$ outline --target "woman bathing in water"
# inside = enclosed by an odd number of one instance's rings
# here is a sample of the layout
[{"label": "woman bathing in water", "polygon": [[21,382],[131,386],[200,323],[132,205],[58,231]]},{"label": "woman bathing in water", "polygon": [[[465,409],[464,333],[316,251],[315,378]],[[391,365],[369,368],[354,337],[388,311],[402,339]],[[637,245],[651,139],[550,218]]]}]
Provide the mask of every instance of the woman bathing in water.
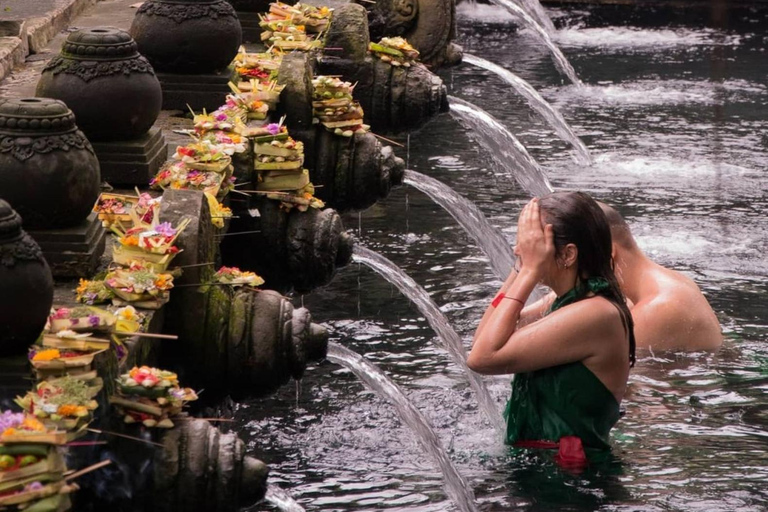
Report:
[{"label": "woman bathing in water", "polygon": [[[580,191],[552,194],[529,202],[519,215],[516,252],[518,270],[511,273],[479,323],[467,364],[472,370],[484,374],[515,374],[506,413],[507,421],[506,442],[514,446],[559,448],[563,460],[574,454],[577,462],[584,459],[582,448],[609,450],[608,433],[619,418],[619,407],[635,357],[635,344],[632,319],[613,272],[611,256],[611,232],[605,216],[596,201]],[[537,283],[549,286],[557,296],[554,301],[544,300],[524,309],[524,305]]]}]

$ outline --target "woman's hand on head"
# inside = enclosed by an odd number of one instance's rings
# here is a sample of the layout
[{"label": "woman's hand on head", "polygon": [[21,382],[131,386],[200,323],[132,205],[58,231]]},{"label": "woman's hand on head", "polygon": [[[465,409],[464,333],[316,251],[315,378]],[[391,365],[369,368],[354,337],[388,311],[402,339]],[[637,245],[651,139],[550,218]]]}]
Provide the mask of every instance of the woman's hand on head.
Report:
[{"label": "woman's hand on head", "polygon": [[521,272],[530,272],[539,279],[545,274],[547,268],[554,260],[556,251],[555,249],[553,227],[549,224],[542,226],[540,203],[538,199],[534,198],[523,208],[518,221],[517,243],[516,254],[520,256],[522,267]]}]

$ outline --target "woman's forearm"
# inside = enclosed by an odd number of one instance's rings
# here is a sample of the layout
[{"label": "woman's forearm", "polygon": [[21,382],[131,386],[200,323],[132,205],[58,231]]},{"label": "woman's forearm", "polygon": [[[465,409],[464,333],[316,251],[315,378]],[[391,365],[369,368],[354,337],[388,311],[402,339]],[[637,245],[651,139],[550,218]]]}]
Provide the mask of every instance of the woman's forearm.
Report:
[{"label": "woman's forearm", "polygon": [[[473,344],[483,330],[495,309],[494,305],[489,305],[486,310],[475,332],[473,339]],[[497,293],[497,294],[505,294],[515,280],[518,274],[516,271],[512,270],[507,278]]]},{"label": "woman's forearm", "polygon": [[495,308],[491,307],[481,331],[479,327],[473,347],[468,359],[468,365],[477,371],[491,370],[494,366],[494,356],[509,340],[516,329],[516,325],[525,302],[535,286],[538,278],[524,270],[507,288],[504,294],[506,296]]}]

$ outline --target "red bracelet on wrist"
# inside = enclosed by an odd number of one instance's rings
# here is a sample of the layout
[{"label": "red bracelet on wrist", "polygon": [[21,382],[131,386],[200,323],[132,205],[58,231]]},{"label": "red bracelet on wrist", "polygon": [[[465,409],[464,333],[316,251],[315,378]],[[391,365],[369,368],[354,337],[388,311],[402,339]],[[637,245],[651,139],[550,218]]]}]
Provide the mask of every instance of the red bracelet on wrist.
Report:
[{"label": "red bracelet on wrist", "polygon": [[503,294],[504,293],[499,293],[492,302],[491,304],[495,309],[500,304],[503,299],[507,299],[512,300],[518,302],[523,306],[525,305],[524,301],[514,297],[510,297]]}]

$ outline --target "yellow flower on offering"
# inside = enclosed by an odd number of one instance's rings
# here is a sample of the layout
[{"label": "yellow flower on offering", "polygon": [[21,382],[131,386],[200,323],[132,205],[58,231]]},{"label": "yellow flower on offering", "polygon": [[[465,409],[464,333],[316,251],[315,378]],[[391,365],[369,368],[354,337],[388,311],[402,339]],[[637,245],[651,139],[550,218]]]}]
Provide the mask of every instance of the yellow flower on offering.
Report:
[{"label": "yellow flower on offering", "polygon": [[33,361],[49,361],[60,358],[61,355],[59,349],[48,349],[36,353],[33,357]]},{"label": "yellow flower on offering", "polygon": [[37,419],[31,416],[26,416],[22,423],[22,428],[23,426],[26,430],[41,431],[46,431],[45,426]]},{"label": "yellow flower on offering", "polygon": [[84,279],[80,278],[79,281],[79,285],[76,289],[76,293],[79,295],[83,295],[87,290],[90,282]]}]

